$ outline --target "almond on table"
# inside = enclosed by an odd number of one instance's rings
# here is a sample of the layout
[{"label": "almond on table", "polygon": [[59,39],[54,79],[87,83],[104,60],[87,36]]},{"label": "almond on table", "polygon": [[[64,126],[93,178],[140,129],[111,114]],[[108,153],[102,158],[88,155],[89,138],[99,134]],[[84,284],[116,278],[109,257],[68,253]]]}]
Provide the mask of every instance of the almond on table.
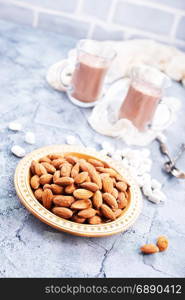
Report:
[{"label": "almond on table", "polygon": [[167,237],[163,236],[159,236],[161,237],[158,237],[157,241],[157,245],[160,251],[165,251],[168,247],[169,243]]},{"label": "almond on table", "polygon": [[154,244],[146,244],[144,245],[140,248],[140,249],[142,253],[147,254],[153,254],[159,252],[159,248]]},{"label": "almond on table", "polygon": [[[35,198],[47,209],[59,217],[81,224],[97,225],[100,224],[113,221],[120,217],[129,203],[129,186],[119,174],[105,163],[97,159],[90,157],[79,157],[72,153],[61,154],[59,153],[50,154],[41,158],[37,161],[35,160],[31,162],[30,169],[30,185],[33,191]],[[166,247],[164,237],[160,237],[158,240],[160,251]],[[151,251],[153,250],[147,248],[145,251]]]}]

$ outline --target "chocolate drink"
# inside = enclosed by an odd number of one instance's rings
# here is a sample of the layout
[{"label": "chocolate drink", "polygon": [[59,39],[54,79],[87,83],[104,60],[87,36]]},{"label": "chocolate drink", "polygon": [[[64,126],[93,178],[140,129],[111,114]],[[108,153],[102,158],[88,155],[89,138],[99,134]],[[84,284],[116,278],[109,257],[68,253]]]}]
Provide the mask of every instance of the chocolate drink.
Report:
[{"label": "chocolate drink", "polygon": [[72,87],[72,94],[70,95],[76,99],[83,102],[93,102],[97,100],[101,97],[102,88],[104,81],[105,76],[108,69],[108,64],[104,63],[102,59],[97,56],[95,56],[88,54],[84,54],[79,58],[79,62],[77,64],[73,74],[71,83]]},{"label": "chocolate drink", "polygon": [[119,115],[119,119],[124,118],[129,119],[140,131],[144,131],[152,120],[161,95],[160,94],[152,93],[151,91],[143,90],[136,89],[135,87],[131,86],[130,87],[128,93],[120,109]]}]

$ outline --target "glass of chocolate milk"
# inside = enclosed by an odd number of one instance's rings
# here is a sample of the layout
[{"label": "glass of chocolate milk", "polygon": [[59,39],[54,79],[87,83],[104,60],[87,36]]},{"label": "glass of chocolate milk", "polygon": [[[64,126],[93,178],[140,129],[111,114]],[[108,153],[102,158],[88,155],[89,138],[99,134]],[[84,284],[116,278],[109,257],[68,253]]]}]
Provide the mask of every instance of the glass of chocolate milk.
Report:
[{"label": "glass of chocolate milk", "polygon": [[162,97],[164,93],[164,89],[169,86],[169,81],[168,77],[157,69],[153,67],[144,64],[133,67],[131,71],[131,82],[126,97],[123,102],[120,108],[119,115],[119,119],[124,118],[130,120],[135,127],[140,131],[145,131],[151,126],[154,115],[158,104]]},{"label": "glass of chocolate milk", "polygon": [[94,40],[89,40],[80,40],[77,46],[77,59],[74,71],[72,77],[70,86],[68,90],[68,95],[73,103],[80,106],[87,107],[94,106],[95,102],[102,98],[103,90],[104,80],[112,61],[116,55],[115,51],[106,45]]}]

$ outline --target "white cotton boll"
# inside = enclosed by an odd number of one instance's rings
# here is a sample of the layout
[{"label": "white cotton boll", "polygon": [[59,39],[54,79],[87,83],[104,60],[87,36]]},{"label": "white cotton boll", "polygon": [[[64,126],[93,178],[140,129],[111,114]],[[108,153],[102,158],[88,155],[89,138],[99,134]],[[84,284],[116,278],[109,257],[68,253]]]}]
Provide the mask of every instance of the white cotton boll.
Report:
[{"label": "white cotton boll", "polygon": [[20,123],[16,122],[10,122],[8,126],[9,129],[13,131],[20,131],[22,129],[22,125]]},{"label": "white cotton boll", "polygon": [[165,201],[166,199],[166,197],[164,193],[160,190],[157,189],[153,191],[153,196],[158,197],[160,201]]},{"label": "white cotton boll", "polygon": [[66,138],[66,143],[70,145],[73,145],[77,143],[77,141],[76,137],[72,135],[68,135]]},{"label": "white cotton boll", "polygon": [[162,185],[158,180],[154,179],[152,179],[151,184],[152,184],[152,188],[155,189],[161,189]]},{"label": "white cotton boll", "polygon": [[35,144],[35,134],[32,132],[27,132],[25,135],[25,142],[29,144]]},{"label": "white cotton boll", "polygon": [[14,145],[11,149],[11,151],[15,156],[20,157],[24,157],[25,155],[25,150],[21,147],[17,145]]}]

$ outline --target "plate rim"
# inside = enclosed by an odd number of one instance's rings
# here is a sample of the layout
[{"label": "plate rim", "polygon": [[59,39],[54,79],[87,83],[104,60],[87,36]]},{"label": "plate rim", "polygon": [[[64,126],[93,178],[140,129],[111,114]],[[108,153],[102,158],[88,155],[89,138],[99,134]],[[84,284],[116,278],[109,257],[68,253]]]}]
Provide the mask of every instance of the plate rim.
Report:
[{"label": "plate rim", "polygon": [[[26,209],[41,221],[50,226],[58,230],[66,232],[74,235],[88,237],[101,237],[116,234],[127,230],[136,220],[140,215],[143,204],[140,188],[138,186],[128,170],[122,166],[120,166],[120,162],[113,159],[92,148],[76,145],[65,145],[50,145],[39,148],[29,153],[22,159],[21,159],[16,168],[14,176],[14,183],[16,191],[21,203],[26,207]],[[80,224],[67,220],[57,216],[42,206],[34,196],[30,187],[28,177],[31,160],[42,158],[40,157],[53,153],[58,153],[76,152],[97,158],[106,162],[123,176],[130,185],[131,197],[130,204],[124,215],[112,222],[98,225]]]}]

